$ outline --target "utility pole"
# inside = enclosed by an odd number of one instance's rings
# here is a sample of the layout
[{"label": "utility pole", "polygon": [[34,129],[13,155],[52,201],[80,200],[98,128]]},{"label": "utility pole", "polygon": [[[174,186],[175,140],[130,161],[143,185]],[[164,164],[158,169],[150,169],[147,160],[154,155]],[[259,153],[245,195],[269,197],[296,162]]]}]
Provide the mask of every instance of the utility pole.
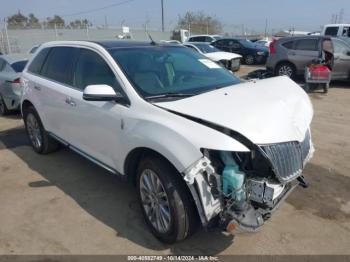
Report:
[{"label": "utility pole", "polygon": [[104,20],[105,18],[105,23],[104,27],[107,28],[108,28],[107,16],[105,14]]},{"label": "utility pole", "polygon": [[164,23],[164,2],[165,1],[161,0],[161,8],[162,22],[162,32],[166,31],[165,30]]},{"label": "utility pole", "polygon": [[267,38],[267,34],[268,30],[267,31],[268,27],[268,20],[266,17],[265,24],[265,38]]}]

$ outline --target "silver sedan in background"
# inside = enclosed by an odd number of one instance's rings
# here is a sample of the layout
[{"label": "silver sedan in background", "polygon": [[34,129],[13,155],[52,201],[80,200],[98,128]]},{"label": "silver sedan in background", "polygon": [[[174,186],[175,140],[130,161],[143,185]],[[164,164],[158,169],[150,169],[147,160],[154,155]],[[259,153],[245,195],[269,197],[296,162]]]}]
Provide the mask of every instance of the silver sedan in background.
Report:
[{"label": "silver sedan in background", "polygon": [[0,115],[7,115],[10,111],[19,109],[19,104],[22,91],[21,89],[20,80],[21,74],[25,66],[28,61],[28,58],[22,56],[14,55],[2,55],[0,58]]}]

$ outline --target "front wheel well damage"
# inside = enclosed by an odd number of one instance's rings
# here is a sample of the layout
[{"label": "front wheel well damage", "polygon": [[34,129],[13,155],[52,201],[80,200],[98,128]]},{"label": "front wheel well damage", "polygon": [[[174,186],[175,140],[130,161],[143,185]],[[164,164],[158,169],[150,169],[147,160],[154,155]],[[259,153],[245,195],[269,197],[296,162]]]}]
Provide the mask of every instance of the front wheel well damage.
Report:
[{"label": "front wheel well damage", "polygon": [[[158,152],[152,149],[143,147],[139,147],[141,148],[136,148],[131,151],[126,158],[124,165],[124,173],[126,177],[127,180],[135,186],[136,186],[136,182],[138,165],[142,159],[142,158],[150,156],[157,157],[170,164],[174,169],[178,171],[176,168],[168,159]],[[184,179],[182,179],[183,185],[188,191],[188,192],[191,197],[192,204],[196,207],[195,209],[197,217],[202,219],[199,214],[199,213],[203,213],[198,205],[198,196],[194,195],[195,192],[193,190],[190,185],[187,185]],[[179,175],[181,175],[180,173],[179,171]]]}]

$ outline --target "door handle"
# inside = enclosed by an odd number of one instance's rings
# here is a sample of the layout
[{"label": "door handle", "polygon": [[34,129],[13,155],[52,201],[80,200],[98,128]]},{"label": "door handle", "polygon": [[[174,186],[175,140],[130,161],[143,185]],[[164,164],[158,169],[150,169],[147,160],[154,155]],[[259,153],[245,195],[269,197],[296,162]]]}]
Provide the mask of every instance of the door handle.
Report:
[{"label": "door handle", "polygon": [[40,91],[41,89],[41,87],[35,85],[34,88],[36,90]]},{"label": "door handle", "polygon": [[68,97],[65,99],[65,103],[71,106],[75,107],[76,105],[76,103],[72,98]]}]

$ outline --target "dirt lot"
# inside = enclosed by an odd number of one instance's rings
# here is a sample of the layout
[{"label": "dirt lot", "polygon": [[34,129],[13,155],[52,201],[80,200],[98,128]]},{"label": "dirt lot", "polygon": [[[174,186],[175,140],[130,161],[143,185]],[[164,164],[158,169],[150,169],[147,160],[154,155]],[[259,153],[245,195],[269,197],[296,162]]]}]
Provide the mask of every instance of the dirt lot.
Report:
[{"label": "dirt lot", "polygon": [[[0,254],[196,254],[350,254],[350,83],[335,83],[327,96],[317,92],[310,94],[315,110],[315,116],[313,124],[313,137],[316,149],[315,157],[306,169],[305,175],[312,185],[308,190],[298,188],[265,226],[260,233],[233,237],[222,233],[209,233],[201,231],[187,241],[171,246],[165,246],[153,238],[144,224],[136,199],[133,187],[110,175],[105,171],[67,149],[45,156],[36,155],[28,145],[21,119],[15,115],[0,119]],[[243,67],[240,74],[252,69]]]}]

